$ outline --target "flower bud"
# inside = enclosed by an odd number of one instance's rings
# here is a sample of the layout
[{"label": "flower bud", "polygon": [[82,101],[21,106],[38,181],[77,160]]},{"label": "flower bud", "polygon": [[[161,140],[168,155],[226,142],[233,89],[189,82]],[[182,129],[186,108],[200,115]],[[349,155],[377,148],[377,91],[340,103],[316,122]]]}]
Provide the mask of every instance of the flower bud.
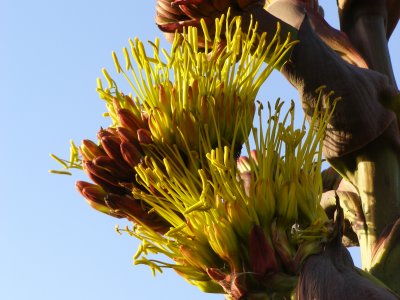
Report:
[{"label": "flower bud", "polygon": [[157,233],[164,234],[170,229],[171,225],[166,221],[162,218],[154,211],[150,212],[150,208],[144,203],[140,200],[135,199],[129,195],[120,195],[109,193],[106,198],[105,201],[110,208],[116,213],[120,214],[124,216],[129,220],[139,224],[144,225],[149,227]]},{"label": "flower bud", "polygon": [[130,110],[121,108],[117,112],[118,118],[122,126],[130,130],[135,131],[136,131],[141,128],[145,128],[145,125],[142,120],[133,114]]},{"label": "flower bud", "polygon": [[82,144],[79,148],[80,152],[82,156],[85,160],[91,160],[96,157],[105,155],[105,154],[104,150],[92,141],[86,139],[82,141]]},{"label": "flower bud", "polygon": [[144,129],[140,128],[142,129],[137,130],[137,134],[138,140],[140,144],[152,144],[153,142],[151,136],[151,132],[148,130]]},{"label": "flower bud", "polygon": [[125,168],[122,169],[118,167],[118,166],[113,159],[107,156],[98,156],[100,157],[96,157],[93,161],[94,165],[95,165],[106,170],[111,173],[111,175],[115,177],[117,179],[123,181],[132,181],[134,177],[134,173],[133,170],[128,170]]},{"label": "flower bud", "polygon": [[142,160],[143,156],[143,155],[140,149],[134,143],[126,142],[122,142],[120,146],[121,153],[124,159],[129,165],[133,170]]},{"label": "flower bud", "polygon": [[121,215],[112,213],[110,209],[107,205],[105,201],[107,194],[100,186],[88,183],[88,182],[79,181],[75,183],[77,189],[82,195],[86,200],[91,207],[101,212],[115,217],[119,218],[123,217]]},{"label": "flower bud", "polygon": [[295,270],[293,264],[294,251],[293,247],[289,241],[286,231],[286,227],[282,227],[282,225],[274,221],[271,226],[272,239],[274,247],[279,256],[280,260],[285,268],[287,270],[293,274],[295,274]]},{"label": "flower bud", "polygon": [[96,183],[101,186],[107,191],[113,192],[117,192],[118,191],[120,193],[125,191],[125,189],[121,187],[121,186],[117,180],[106,170],[100,167],[95,165],[93,162],[89,161],[85,161],[84,163],[83,161],[83,167],[89,177]]},{"label": "flower bud", "polygon": [[279,271],[279,267],[278,263],[273,246],[269,237],[267,237],[263,229],[259,225],[254,225],[250,233],[249,238],[249,257],[251,266],[253,272],[259,275],[263,275],[271,273],[275,273]]},{"label": "flower bud", "polygon": [[124,142],[137,142],[137,135],[136,131],[123,127],[117,127],[116,130],[119,138]]}]

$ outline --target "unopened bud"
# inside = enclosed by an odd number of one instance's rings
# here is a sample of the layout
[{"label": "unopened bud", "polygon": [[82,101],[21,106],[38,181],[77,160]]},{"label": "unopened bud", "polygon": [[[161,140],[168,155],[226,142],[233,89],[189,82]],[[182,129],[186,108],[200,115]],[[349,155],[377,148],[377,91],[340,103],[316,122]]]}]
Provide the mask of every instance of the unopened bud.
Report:
[{"label": "unopened bud", "polygon": [[137,132],[124,127],[117,127],[117,132],[120,139],[124,142],[138,142],[137,139]]},{"label": "unopened bud", "polygon": [[118,118],[122,126],[131,130],[134,131],[144,127],[144,125],[141,119],[133,114],[130,110],[126,109],[119,109],[117,112]]},{"label": "unopened bud", "polygon": [[138,139],[141,145],[142,144],[152,144],[151,132],[148,130],[144,129],[140,129],[136,131],[138,132],[137,133]]},{"label": "unopened bud", "polygon": [[98,156],[106,155],[102,148],[100,147],[92,141],[90,140],[84,140],[83,139],[82,144],[79,148],[80,152],[82,156],[85,160],[91,160]]},{"label": "unopened bud", "polygon": [[122,142],[120,147],[122,155],[124,159],[129,165],[131,168],[135,168],[141,161],[143,157],[143,155],[139,148],[132,143],[126,142]]},{"label": "unopened bud", "polygon": [[259,225],[254,225],[250,233],[249,238],[249,257],[253,272],[257,274],[264,275],[270,273],[275,273],[279,271],[279,266],[275,255],[275,251],[270,240],[266,236],[264,231]]}]

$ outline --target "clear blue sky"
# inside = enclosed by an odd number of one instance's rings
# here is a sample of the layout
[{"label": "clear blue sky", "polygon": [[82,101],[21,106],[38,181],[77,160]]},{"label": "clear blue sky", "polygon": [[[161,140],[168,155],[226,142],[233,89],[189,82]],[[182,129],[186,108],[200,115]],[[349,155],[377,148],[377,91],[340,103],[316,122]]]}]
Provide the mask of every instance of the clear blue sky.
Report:
[{"label": "clear blue sky", "polygon": [[[104,111],[104,105],[96,93],[96,77],[100,76],[102,66],[114,71],[111,50],[119,51],[128,44],[128,38],[137,36],[143,40],[151,40],[161,35],[154,23],[154,0],[109,1],[45,0],[34,1],[2,0],[1,4],[0,31],[0,109],[3,126],[0,147],[0,299],[9,300],[59,300],[84,299],[93,300],[120,299],[223,299],[222,295],[204,295],[171,272],[153,278],[148,267],[132,266],[132,258],[138,244],[132,237],[116,235],[113,227],[124,222],[99,213],[90,208],[74,188],[74,182],[83,176],[78,174],[72,177],[50,175],[47,171],[58,166],[49,158],[49,152],[68,157],[69,138],[79,142],[84,138],[95,138],[95,133],[101,125],[107,126],[108,121],[100,116]],[[274,100],[279,96],[287,100],[298,99],[296,91],[284,81],[279,74],[274,74],[257,97],[261,100]],[[336,25],[334,14],[336,0],[322,1],[329,21]],[[390,41],[392,53],[400,53],[400,36],[398,28]],[[400,56],[393,55],[395,74],[400,77]]]}]

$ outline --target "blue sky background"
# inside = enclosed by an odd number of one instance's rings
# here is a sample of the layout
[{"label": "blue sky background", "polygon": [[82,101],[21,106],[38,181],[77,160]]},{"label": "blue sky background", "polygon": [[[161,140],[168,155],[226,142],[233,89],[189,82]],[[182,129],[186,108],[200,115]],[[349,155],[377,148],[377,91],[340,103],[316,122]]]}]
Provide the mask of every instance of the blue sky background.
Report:
[{"label": "blue sky background", "polygon": [[[96,78],[100,76],[102,66],[114,72],[111,50],[118,51],[128,44],[128,38],[137,36],[145,42],[161,35],[154,23],[154,0],[130,1],[123,0],[111,1],[44,0],[34,1],[2,0],[0,16],[0,109],[3,127],[0,151],[0,299],[11,300],[39,299],[43,300],[86,299],[90,300],[123,299],[223,299],[223,295],[204,295],[172,272],[153,278],[148,267],[132,266],[132,257],[136,250],[137,241],[130,237],[117,235],[114,230],[116,223],[124,226],[124,222],[96,212],[88,206],[82,197],[75,191],[74,182],[84,177],[77,172],[73,177],[50,175],[48,170],[59,166],[49,158],[49,153],[55,153],[63,157],[68,157],[69,140],[73,139],[79,143],[83,138],[95,139],[95,134],[101,125],[107,126],[109,121],[101,116],[105,109],[96,92]],[[276,72],[271,76],[258,96],[260,100],[274,100],[280,96],[285,100],[298,99],[296,91]],[[391,39],[391,49],[395,73],[399,78],[400,56],[393,55],[400,52],[400,36],[398,28]],[[321,1],[331,24],[337,24],[335,0]]]}]

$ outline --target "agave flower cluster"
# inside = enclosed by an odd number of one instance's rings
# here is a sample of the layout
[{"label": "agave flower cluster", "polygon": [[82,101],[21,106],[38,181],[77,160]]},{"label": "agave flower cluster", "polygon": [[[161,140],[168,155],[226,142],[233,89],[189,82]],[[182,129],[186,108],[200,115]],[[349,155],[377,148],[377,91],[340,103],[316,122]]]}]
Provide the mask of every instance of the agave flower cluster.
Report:
[{"label": "agave flower cluster", "polygon": [[[241,31],[240,17],[216,19],[214,39],[209,36],[206,24],[202,21],[202,35],[206,37],[204,49],[198,50],[198,28],[190,27],[174,37],[171,53],[159,48],[158,40],[151,44],[153,52],[150,57],[140,40],[130,41],[130,51],[123,49],[126,65],[122,67],[114,52],[113,56],[117,71],[127,79],[134,93],[134,97],[123,94],[107,71],[103,70],[108,86],[98,83],[99,94],[106,102],[112,125],[98,132],[98,143],[85,139],[80,147],[73,146],[70,166],[80,166],[94,183],[77,182],[78,189],[94,209],[118,217],[124,217],[134,222],[132,228],[118,229],[142,240],[135,257],[135,264],[147,264],[155,272],[170,267],[188,281],[206,292],[224,293],[237,300],[255,293],[268,297],[276,293],[287,293],[294,289],[301,264],[310,255],[319,251],[332,235],[332,226],[319,204],[322,188],[320,172],[321,162],[321,141],[330,113],[315,113],[308,131],[294,128],[294,104],[286,113],[281,113],[282,103],[278,101],[273,110],[268,104],[267,127],[263,129],[261,103],[257,109],[260,122],[258,129],[253,127],[256,94],[261,85],[293,44],[290,39],[281,42],[277,33],[270,44],[265,43],[265,35],[257,36],[255,24],[246,32]],[[250,150],[249,134],[255,138],[255,150]],[[153,254],[160,254],[167,257],[167,261],[155,260]],[[243,143],[249,155],[238,157]],[[222,32],[227,44],[219,48]]]}]

